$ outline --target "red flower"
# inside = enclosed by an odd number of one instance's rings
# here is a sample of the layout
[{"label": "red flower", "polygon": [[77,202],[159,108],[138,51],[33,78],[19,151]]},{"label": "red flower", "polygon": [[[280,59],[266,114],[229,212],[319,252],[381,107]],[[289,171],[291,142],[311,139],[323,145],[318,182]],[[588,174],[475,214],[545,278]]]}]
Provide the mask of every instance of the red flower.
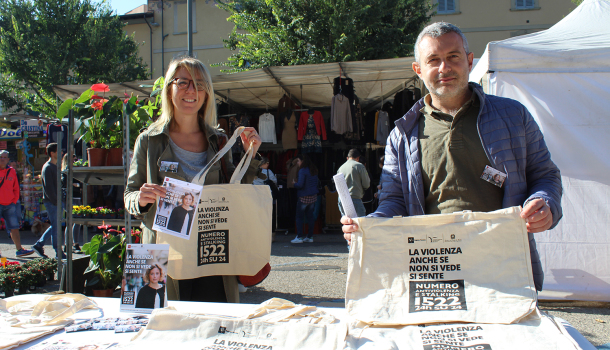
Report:
[{"label": "red flower", "polygon": [[102,99],[104,98],[97,95],[94,95],[90,98],[93,99]]},{"label": "red flower", "polygon": [[100,101],[96,102],[95,102],[91,104],[91,107],[95,110],[102,110],[103,106],[103,103]]},{"label": "red flower", "polygon": [[111,225],[106,225],[102,224],[104,225],[98,226],[98,229],[105,230],[107,230],[111,228],[113,226]]},{"label": "red flower", "polygon": [[136,244],[140,243],[140,237],[139,236],[135,236],[135,242]]},{"label": "red flower", "polygon": [[96,92],[109,92],[110,90],[108,85],[101,83],[97,83],[99,84],[93,84],[90,89]]}]

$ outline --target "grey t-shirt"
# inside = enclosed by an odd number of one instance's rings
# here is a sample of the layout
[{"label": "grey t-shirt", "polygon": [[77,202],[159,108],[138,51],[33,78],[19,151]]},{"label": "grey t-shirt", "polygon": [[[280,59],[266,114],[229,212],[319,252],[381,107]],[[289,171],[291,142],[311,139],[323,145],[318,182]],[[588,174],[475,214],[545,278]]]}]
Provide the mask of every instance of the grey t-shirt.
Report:
[{"label": "grey t-shirt", "polygon": [[43,202],[49,202],[53,205],[57,205],[57,166],[49,161],[47,161],[44,165],[41,172],[42,177],[43,191]]},{"label": "grey t-shirt", "polygon": [[170,137],[170,146],[179,164],[179,166],[185,174],[185,179],[187,182],[191,182],[195,175],[196,175],[206,166],[207,162],[207,152],[202,152],[198,153],[185,150],[176,145]]}]

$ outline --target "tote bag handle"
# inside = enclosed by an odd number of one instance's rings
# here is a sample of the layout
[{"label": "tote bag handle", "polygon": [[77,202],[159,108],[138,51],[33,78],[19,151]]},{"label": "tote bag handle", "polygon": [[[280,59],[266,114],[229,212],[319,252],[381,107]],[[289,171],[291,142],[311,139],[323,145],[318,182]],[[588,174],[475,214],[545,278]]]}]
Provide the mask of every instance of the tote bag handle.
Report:
[{"label": "tote bag handle", "polygon": [[[235,143],[238,138],[246,128],[242,126],[237,128],[232,136],[221,150],[219,150],[216,154],[198,174],[193,178],[192,182],[200,185],[204,185],[207,174],[211,167],[221,159],[231,148]],[[237,166],[230,180],[229,184],[235,184],[240,182],[248,168],[251,162],[253,151],[252,143],[248,149],[248,150]]]}]

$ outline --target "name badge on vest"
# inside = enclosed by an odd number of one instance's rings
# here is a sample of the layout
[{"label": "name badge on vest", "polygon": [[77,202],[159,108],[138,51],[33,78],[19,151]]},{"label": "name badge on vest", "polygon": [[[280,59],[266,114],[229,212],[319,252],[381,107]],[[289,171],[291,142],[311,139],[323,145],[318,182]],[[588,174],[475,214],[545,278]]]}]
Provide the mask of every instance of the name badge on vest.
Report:
[{"label": "name badge on vest", "polygon": [[160,170],[162,172],[166,172],[177,173],[179,163],[177,162],[161,161]]},{"label": "name badge on vest", "polygon": [[489,166],[486,166],[481,178],[482,179],[486,181],[499,187],[502,187],[505,180],[507,176],[506,174],[500,171]]}]

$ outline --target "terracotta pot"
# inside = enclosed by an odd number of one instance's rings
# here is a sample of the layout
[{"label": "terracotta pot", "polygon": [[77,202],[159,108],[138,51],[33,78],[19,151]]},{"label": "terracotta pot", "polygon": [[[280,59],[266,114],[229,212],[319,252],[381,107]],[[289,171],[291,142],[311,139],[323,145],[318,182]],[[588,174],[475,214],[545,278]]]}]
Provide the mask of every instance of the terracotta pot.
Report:
[{"label": "terracotta pot", "polygon": [[108,151],[107,149],[95,148],[89,148],[87,150],[89,167],[100,166],[105,166]]},{"label": "terracotta pot", "polygon": [[106,165],[109,166],[122,166],[123,164],[123,157],[122,159],[123,152],[123,148],[112,148],[108,149],[108,155],[106,161]]},{"label": "terracotta pot", "polygon": [[112,297],[113,295],[114,289],[108,289],[104,290],[92,290],[94,297]]}]

